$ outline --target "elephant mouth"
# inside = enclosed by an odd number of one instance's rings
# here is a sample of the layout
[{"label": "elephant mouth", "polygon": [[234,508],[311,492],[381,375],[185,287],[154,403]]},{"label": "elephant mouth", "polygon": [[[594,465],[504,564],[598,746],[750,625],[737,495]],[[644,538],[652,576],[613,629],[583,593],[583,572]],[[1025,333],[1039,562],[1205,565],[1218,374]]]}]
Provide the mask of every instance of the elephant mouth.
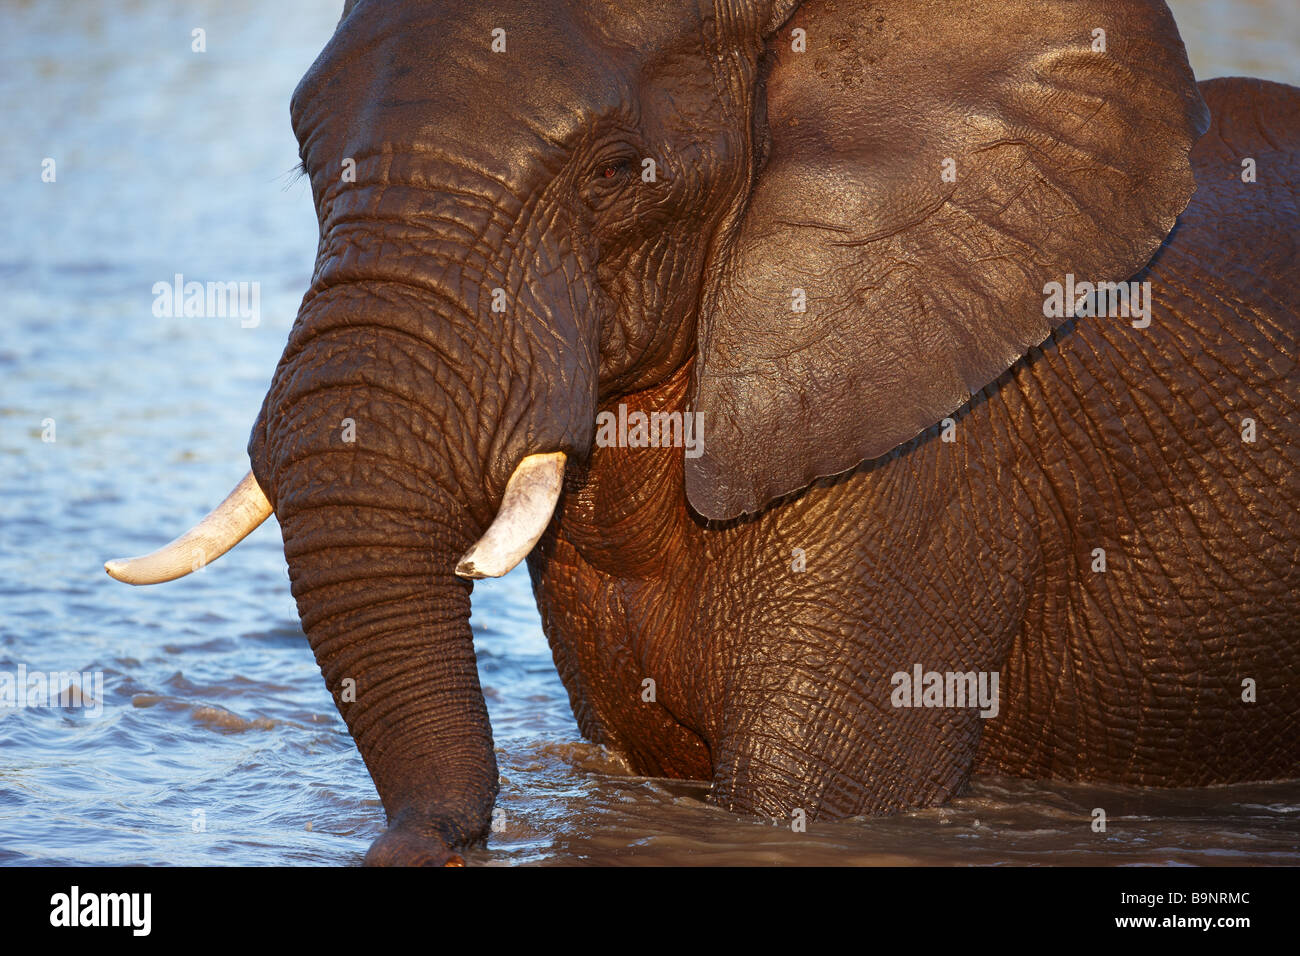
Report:
[{"label": "elephant mouth", "polygon": [[[455,573],[463,578],[478,579],[504,576],[528,555],[551,521],[562,487],[566,457],[563,451],[528,455],[517,464],[507,483],[497,514],[489,527],[457,563]],[[222,503],[186,533],[148,555],[106,561],[104,570],[116,580],[133,585],[164,583],[187,575],[222,556],[266,520],[272,512],[272,505],[250,471]]]}]

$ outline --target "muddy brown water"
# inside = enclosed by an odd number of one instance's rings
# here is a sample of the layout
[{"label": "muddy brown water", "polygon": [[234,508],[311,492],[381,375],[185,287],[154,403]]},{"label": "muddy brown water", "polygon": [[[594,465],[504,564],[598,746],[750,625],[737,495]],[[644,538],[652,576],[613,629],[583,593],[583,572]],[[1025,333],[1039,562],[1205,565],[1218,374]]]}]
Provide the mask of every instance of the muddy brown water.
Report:
[{"label": "muddy brown water", "polygon": [[[110,581],[99,567],[105,557],[148,551],[202,515],[245,470],[245,439],[311,271],[316,229],[307,184],[288,174],[298,158],[286,115],[289,94],[332,30],[338,4],[304,1],[6,3],[0,10],[0,91],[5,113],[0,259],[7,315],[0,325],[0,670],[102,671],[102,710],[35,708],[0,711],[0,863],[323,864],[357,862],[384,822],[373,787],[326,691],[298,624],[273,519],[217,565],[169,586],[133,590]],[[705,784],[632,777],[617,757],[581,740],[540,630],[525,573],[476,587],[473,625],[502,767],[502,828],[470,860],[487,864],[1300,863],[1300,782],[1155,792],[982,777],[947,807],[891,817],[813,824],[802,834],[781,823],[738,818],[705,803]],[[1300,84],[1300,5],[1278,1],[1174,3],[1198,75],[1253,74]],[[260,281],[260,323],[245,329],[237,318],[155,318],[152,285],[178,273],[189,279]],[[190,52],[193,29],[206,29],[207,53]],[[44,157],[56,159],[56,183],[39,180]],[[1090,827],[1097,807],[1108,813],[1105,834]]]}]

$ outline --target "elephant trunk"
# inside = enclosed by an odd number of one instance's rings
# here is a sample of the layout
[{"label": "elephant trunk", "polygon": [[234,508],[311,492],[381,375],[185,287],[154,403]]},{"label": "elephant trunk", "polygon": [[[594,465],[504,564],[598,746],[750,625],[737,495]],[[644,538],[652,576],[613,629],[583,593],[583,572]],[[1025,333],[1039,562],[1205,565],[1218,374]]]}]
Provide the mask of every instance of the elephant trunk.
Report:
[{"label": "elephant trunk", "polygon": [[450,371],[435,342],[421,333],[440,314],[459,317],[417,290],[349,285],[321,290],[303,311],[252,435],[250,457],[257,482],[275,507],[299,616],[330,693],[358,746],[387,814],[389,830],[370,848],[368,864],[435,864],[457,861],[456,852],[484,840],[497,788],[497,766],[469,623],[472,583],[455,575],[455,565],[490,525],[497,498],[484,492],[483,455],[474,440],[484,432],[476,414],[490,398],[451,386],[468,380]]},{"label": "elephant trunk", "polygon": [[[542,373],[542,362],[522,360],[514,351],[461,346],[486,331],[482,312],[457,294],[498,285],[502,279],[458,274],[407,281],[342,275],[348,259],[321,272],[295,327],[248,445],[254,475],[277,514],[301,622],[329,688],[375,783],[390,826],[366,856],[369,864],[454,863],[456,851],[483,841],[497,790],[497,767],[469,624],[472,577],[502,574],[524,557],[544,530],[558,497],[565,453],[572,452],[585,415],[549,416],[573,403],[532,404],[530,381],[513,369]],[[551,376],[563,390],[584,387],[579,381]]]},{"label": "elephant trunk", "polygon": [[[368,853],[367,864],[457,863],[456,851],[485,837],[497,788],[497,770],[490,726],[478,675],[469,622],[471,585],[450,573],[450,565],[473,537],[405,511],[379,506],[365,496],[353,505],[323,485],[319,496],[284,508],[281,520],[293,591],[306,633],[328,687],[364,759],[386,811],[390,831]],[[282,478],[294,482],[293,467]]]},{"label": "elephant trunk", "polygon": [[[471,578],[502,575],[521,560],[543,532],[557,503],[566,456],[585,456],[592,440],[598,357],[591,271],[572,245],[542,234],[533,218],[502,215],[521,203],[489,203],[465,189],[466,174],[450,176],[446,190],[412,185],[386,164],[382,169],[362,168],[358,183],[327,186],[316,272],[249,439],[252,481],[278,516],[299,616],[329,689],[369,769],[387,814],[389,829],[367,854],[367,863],[445,863],[486,836],[497,787],[497,764],[469,626]],[[420,168],[419,183],[434,181],[433,165]]]}]

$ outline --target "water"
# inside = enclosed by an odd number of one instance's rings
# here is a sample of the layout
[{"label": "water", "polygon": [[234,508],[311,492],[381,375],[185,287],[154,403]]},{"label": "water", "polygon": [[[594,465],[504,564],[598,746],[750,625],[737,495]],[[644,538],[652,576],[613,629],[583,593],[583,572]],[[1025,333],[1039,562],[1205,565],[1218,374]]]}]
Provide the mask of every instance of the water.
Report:
[{"label": "water", "polygon": [[[311,271],[316,228],[307,185],[289,173],[298,157],[287,119],[288,95],[333,28],[339,4],[314,2],[71,2],[5,4],[0,12],[3,191],[0,195],[0,267],[6,314],[0,326],[0,670],[103,671],[103,716],[76,709],[23,709],[0,715],[0,862],[43,864],[325,864],[358,862],[384,821],[373,786],[324,686],[296,618],[274,519],[213,567],[167,586],[132,590],[105,577],[102,559],[149,550],[201,517],[244,474],[246,437]],[[523,569],[476,589],[473,624],[500,760],[506,826],[471,863],[1300,863],[1300,784],[1250,785],[1199,791],[1141,791],[983,778],[949,807],[889,818],[812,824],[808,833],[731,815],[704,804],[704,784],[632,777],[617,757],[581,740],[542,635]],[[1200,75],[1251,73],[1300,84],[1300,32],[1293,0],[1176,4]],[[243,329],[238,318],[154,318],[152,286],[177,274],[197,280],[259,280],[261,324]],[[1109,814],[1106,834],[1089,828],[1095,806]],[[39,181],[44,157],[56,159],[56,183]],[[206,29],[207,53],[190,52],[194,28]]]}]

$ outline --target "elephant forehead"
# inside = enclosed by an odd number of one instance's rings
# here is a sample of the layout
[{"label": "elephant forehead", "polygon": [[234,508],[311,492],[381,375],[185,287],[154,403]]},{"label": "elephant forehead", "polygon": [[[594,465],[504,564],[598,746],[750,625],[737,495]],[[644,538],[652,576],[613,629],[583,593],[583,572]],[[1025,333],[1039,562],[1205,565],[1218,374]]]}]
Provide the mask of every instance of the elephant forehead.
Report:
[{"label": "elephant forehead", "polygon": [[306,147],[320,147],[331,153],[385,147],[447,153],[481,162],[488,169],[508,177],[523,164],[536,166],[539,149],[570,147],[595,118],[616,115],[633,107],[634,81],[642,66],[683,32],[683,18],[647,17],[622,19],[610,15],[611,4],[567,4],[534,0],[514,3],[357,4],[295,90],[292,107],[295,130]]}]

